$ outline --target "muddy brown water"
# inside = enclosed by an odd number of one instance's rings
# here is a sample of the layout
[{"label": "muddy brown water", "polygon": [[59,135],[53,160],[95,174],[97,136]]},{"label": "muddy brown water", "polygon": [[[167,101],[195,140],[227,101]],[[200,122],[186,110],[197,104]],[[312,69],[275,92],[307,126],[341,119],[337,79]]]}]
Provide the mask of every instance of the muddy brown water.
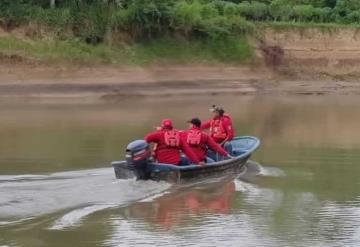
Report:
[{"label": "muddy brown water", "polygon": [[[16,247],[67,246],[240,246],[357,246],[360,241],[360,163],[360,99],[355,98],[330,96],[293,96],[289,97],[239,96],[224,96],[138,98],[124,99],[115,104],[107,103],[88,104],[12,102],[0,102],[0,246]],[[208,106],[214,103],[222,104],[233,116],[238,135],[253,135],[261,138],[262,146],[252,158],[247,175],[239,179],[179,188],[163,182],[116,180],[109,165],[110,161],[123,158],[125,145],[131,140],[141,138],[165,117],[173,118],[178,128],[185,128],[185,120],[194,116],[209,117]]]}]

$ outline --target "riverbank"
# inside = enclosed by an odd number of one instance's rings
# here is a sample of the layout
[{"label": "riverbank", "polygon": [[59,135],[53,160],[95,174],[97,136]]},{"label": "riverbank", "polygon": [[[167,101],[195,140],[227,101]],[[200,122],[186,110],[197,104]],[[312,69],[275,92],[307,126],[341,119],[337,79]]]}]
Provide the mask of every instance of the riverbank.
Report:
[{"label": "riverbank", "polygon": [[0,68],[0,99],[3,101],[23,99],[25,100],[38,99],[44,100],[49,99],[64,100],[68,102],[97,101],[117,102],[129,97],[167,97],[177,95],[217,95],[221,94],[238,95],[324,95],[332,94],[353,95],[360,95],[360,84],[354,80],[341,80],[326,76],[321,78],[303,79],[281,76],[269,68],[261,67],[257,68],[251,67],[235,67],[222,65],[206,66],[202,65],[180,66],[127,67],[119,68],[106,66],[102,67],[80,67],[71,69],[67,68],[45,67],[32,67],[27,65],[17,66],[2,66]]},{"label": "riverbank", "polygon": [[[221,56],[212,49],[203,52],[204,44],[187,42],[179,46],[169,40],[162,43],[130,48],[124,53],[127,48],[123,45],[111,46],[98,45],[94,46],[72,41],[60,41],[43,39],[32,39],[26,36],[26,28],[0,32],[0,100],[64,98],[81,101],[86,99],[93,100],[118,101],[126,97],[141,96],[154,96],[224,94],[233,94],[244,95],[257,94],[324,95],[329,94],[360,95],[360,86],[358,82],[360,67],[360,34],[355,27],[300,27],[288,25],[275,27],[263,26],[260,35],[238,40],[239,47],[230,47]],[[226,53],[233,53],[235,60],[226,60]],[[214,55],[211,60],[209,53]],[[218,59],[222,56],[224,60]]]}]

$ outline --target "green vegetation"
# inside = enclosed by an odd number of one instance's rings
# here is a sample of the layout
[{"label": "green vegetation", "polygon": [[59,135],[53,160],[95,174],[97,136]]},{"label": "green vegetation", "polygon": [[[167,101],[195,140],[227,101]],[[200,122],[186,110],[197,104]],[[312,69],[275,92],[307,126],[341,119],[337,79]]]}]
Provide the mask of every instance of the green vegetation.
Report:
[{"label": "green vegetation", "polygon": [[253,29],[253,25],[245,20],[242,16],[230,11],[227,5],[220,2],[212,2],[165,0],[134,0],[124,1],[84,0],[60,1],[57,8],[47,8],[45,4],[41,4],[36,1],[14,0],[4,0],[0,4],[0,14],[2,26],[7,30],[24,23],[35,23],[49,26],[56,30],[60,36],[70,31],[72,35],[88,43],[96,44],[105,41],[110,34],[122,32],[124,41],[143,41],[161,37],[179,35],[185,38],[193,37],[218,39],[243,34]]},{"label": "green vegetation", "polygon": [[4,37],[0,39],[0,53],[2,59],[11,59],[15,60],[32,59],[38,62],[69,62],[87,64],[102,63],[118,65],[146,65],[155,62],[192,63],[227,62],[225,63],[250,62],[254,55],[252,49],[246,41],[242,39],[226,39],[221,42],[199,41],[180,41],[172,39],[155,39],[149,42],[143,43],[138,42],[127,45],[121,45],[111,46],[103,44],[99,44],[95,46],[75,39],[63,40],[23,40],[12,37]]},{"label": "green vegetation", "polygon": [[[27,41],[17,39],[10,42],[20,49],[20,53],[38,58],[55,58],[81,60],[89,60],[94,59],[105,62],[118,63],[133,63],[150,62],[159,58],[177,61],[224,61],[239,62],[252,60],[253,54],[246,38],[247,34],[254,33],[257,27],[272,24],[277,27],[286,26],[305,26],[349,25],[356,26],[360,23],[360,0],[265,0],[249,1],[235,0],[231,1],[219,0],[1,0],[0,5],[0,25],[6,30],[11,30],[19,26],[34,25],[39,29],[46,29],[51,35],[52,40],[44,40],[42,35],[35,31],[30,35],[33,40],[40,40],[37,44]],[[0,43],[0,51],[12,51],[4,48],[10,39],[3,39]]]}]

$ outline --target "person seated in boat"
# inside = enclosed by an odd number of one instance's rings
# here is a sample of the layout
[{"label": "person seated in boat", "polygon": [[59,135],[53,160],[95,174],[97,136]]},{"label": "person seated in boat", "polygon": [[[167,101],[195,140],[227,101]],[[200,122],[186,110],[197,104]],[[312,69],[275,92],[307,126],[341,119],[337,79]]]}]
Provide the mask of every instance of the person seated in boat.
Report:
[{"label": "person seated in boat", "polygon": [[183,138],[185,140],[192,150],[197,156],[200,161],[206,162],[210,163],[215,161],[207,157],[207,152],[209,149],[216,153],[217,153],[224,157],[231,157],[220,145],[215,142],[211,136],[201,131],[201,120],[198,118],[194,118],[187,122],[190,124],[190,125],[188,130],[182,132]]},{"label": "person seated in boat", "polygon": [[226,151],[231,154],[232,150],[232,147],[230,141],[234,138],[234,134],[235,135],[231,117],[227,114],[225,114],[225,112],[223,108],[213,105],[210,109],[210,110],[213,114],[212,118],[201,125],[201,129],[203,130],[205,129],[209,129],[209,133],[211,137],[215,140],[215,142],[223,146]]},{"label": "person seated in boat", "polygon": [[[161,128],[145,136],[145,141],[149,143],[155,143],[156,147],[154,151],[154,156],[158,163],[170,164],[177,165],[187,165],[191,163],[196,164],[202,164],[186,142],[181,136],[181,132],[173,128],[172,120],[168,119],[164,119],[161,124]],[[180,152],[182,152],[188,157],[182,157]]]}]

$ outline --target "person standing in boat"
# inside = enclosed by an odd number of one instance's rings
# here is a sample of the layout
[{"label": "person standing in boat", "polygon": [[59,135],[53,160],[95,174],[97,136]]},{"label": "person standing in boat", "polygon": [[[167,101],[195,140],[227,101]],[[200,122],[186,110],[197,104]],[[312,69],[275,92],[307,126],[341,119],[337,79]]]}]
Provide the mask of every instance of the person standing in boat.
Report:
[{"label": "person standing in boat", "polygon": [[[157,162],[166,164],[181,165],[187,165],[191,162],[195,164],[201,163],[197,157],[186,142],[181,136],[181,132],[173,128],[172,120],[168,119],[164,119],[161,124],[160,129],[145,136],[145,141],[149,143],[155,143],[156,147],[154,154]],[[189,158],[188,160],[186,157],[181,157],[181,151]]]},{"label": "person standing in boat", "polygon": [[216,153],[220,154],[224,157],[231,157],[220,145],[215,142],[211,136],[201,131],[201,120],[198,118],[194,118],[189,121],[190,127],[187,131],[182,132],[183,138],[185,140],[192,150],[197,156],[200,161],[207,162],[213,162],[213,160],[207,157],[207,153],[209,149]]},{"label": "person standing in boat", "polygon": [[202,124],[201,129],[209,129],[209,133],[212,138],[219,144],[224,147],[227,152],[231,154],[232,150],[232,145],[231,147],[230,141],[234,138],[234,134],[235,135],[231,117],[225,113],[224,109],[220,107],[213,105],[210,109],[210,110],[213,114],[213,118]]}]

